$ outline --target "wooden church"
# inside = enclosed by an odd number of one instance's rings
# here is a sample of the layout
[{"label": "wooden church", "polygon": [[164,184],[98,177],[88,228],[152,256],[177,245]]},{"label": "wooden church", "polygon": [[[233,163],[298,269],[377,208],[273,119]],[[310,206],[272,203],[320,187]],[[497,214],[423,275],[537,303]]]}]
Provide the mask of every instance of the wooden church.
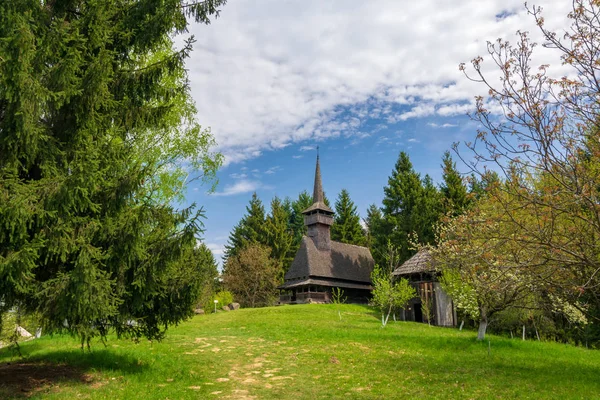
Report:
[{"label": "wooden church", "polygon": [[333,223],[334,212],[325,204],[321,177],[319,157],[317,156],[313,196],[313,204],[303,212],[304,222],[307,227],[307,235],[303,236],[300,247],[291,265],[284,278],[284,284],[280,286],[280,303],[303,303],[310,302],[327,303],[331,301],[333,289],[341,289],[347,302],[358,303],[367,303],[372,292],[371,279],[374,263],[372,256],[368,248],[359,246],[332,241],[330,235],[330,228]]}]

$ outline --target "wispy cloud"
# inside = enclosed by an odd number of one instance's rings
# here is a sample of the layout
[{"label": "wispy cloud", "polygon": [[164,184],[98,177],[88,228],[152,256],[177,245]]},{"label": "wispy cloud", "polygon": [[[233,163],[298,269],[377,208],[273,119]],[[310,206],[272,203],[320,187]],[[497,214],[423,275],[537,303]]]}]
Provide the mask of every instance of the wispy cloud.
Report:
[{"label": "wispy cloud", "polygon": [[435,128],[450,128],[459,126],[457,124],[445,123],[442,124],[432,123],[431,122],[426,124],[429,126]]},{"label": "wispy cloud", "polygon": [[273,174],[280,170],[282,168],[279,166],[275,166],[268,169],[263,173],[268,174]]},{"label": "wispy cloud", "polygon": [[415,138],[411,138],[407,140],[409,141],[407,142],[414,143],[419,143],[419,140]]},{"label": "wispy cloud", "polygon": [[212,252],[215,257],[216,258],[220,258],[224,253],[224,249],[225,251],[224,245],[215,243],[205,243],[206,247]]},{"label": "wispy cloud", "polygon": [[256,191],[263,186],[259,181],[244,180],[240,180],[230,185],[226,185],[222,192],[217,192],[210,194],[213,196],[232,196]]},{"label": "wispy cloud", "polygon": [[229,176],[234,179],[243,179],[247,178],[247,174],[243,173],[233,173],[229,175]]},{"label": "wispy cloud", "polygon": [[[482,0],[400,2],[396,0],[374,0],[367,2],[304,0],[265,0],[261,1],[239,0],[222,8],[221,17],[208,26],[196,24],[190,27],[197,40],[193,53],[187,64],[192,94],[197,104],[199,122],[210,127],[228,164],[256,158],[263,152],[282,148],[292,143],[302,144],[301,151],[315,150],[310,143],[336,137],[346,137],[350,143],[365,128],[364,119],[378,119],[388,124],[434,115],[444,117],[463,114],[473,108],[473,97],[481,94],[482,88],[462,76],[457,65],[486,52],[486,41],[501,37],[514,41],[514,32],[518,29],[531,31],[532,41],[542,42],[534,21],[524,8],[521,0]],[[535,4],[543,7],[546,26],[551,29],[567,26],[566,15],[572,5],[567,1],[540,0]],[[536,64],[551,64],[550,75],[559,77],[565,75],[566,69],[550,50],[540,48]],[[487,75],[493,63],[484,62],[482,67]]]},{"label": "wispy cloud", "polygon": [[303,158],[303,155],[293,155],[292,158],[296,159],[300,159]]}]

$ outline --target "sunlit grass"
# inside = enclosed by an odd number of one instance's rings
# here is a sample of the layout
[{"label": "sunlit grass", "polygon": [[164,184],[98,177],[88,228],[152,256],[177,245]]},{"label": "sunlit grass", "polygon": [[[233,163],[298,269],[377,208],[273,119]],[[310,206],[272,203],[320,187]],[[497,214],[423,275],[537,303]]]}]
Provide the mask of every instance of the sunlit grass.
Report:
[{"label": "sunlit grass", "polygon": [[[25,360],[19,361],[6,349],[0,351],[0,362],[43,362],[73,367],[85,373],[86,379],[67,379],[42,382],[27,392],[15,393],[36,398],[182,399],[215,398],[304,399],[327,398],[600,398],[600,352],[558,344],[506,339],[492,336],[484,343],[475,342],[475,333],[406,322],[391,323],[383,330],[377,315],[368,307],[349,305],[301,305],[239,311],[199,316],[171,330],[162,343],[143,342],[138,344],[111,338],[106,348],[99,342],[93,346],[91,354],[81,352],[77,340],[67,337],[47,337],[21,345]],[[0,398],[15,394],[14,386],[0,388]]]}]

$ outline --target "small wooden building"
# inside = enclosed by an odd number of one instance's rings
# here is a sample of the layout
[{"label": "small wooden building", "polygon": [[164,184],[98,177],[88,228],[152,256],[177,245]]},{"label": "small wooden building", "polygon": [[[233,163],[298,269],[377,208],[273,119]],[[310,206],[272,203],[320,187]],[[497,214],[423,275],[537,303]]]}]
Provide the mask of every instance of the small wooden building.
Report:
[{"label": "small wooden building", "polygon": [[313,197],[313,204],[303,212],[304,216],[304,222],[307,227],[307,236],[303,236],[300,247],[291,265],[284,278],[284,284],[280,286],[280,303],[330,302],[332,298],[332,291],[337,288],[343,290],[343,294],[348,302],[357,303],[367,303],[370,298],[372,289],[371,282],[371,275],[374,265],[374,261],[368,248],[332,241],[330,237],[330,228],[333,223],[333,211],[325,204],[321,178],[319,157],[317,156]]},{"label": "small wooden building", "polygon": [[427,322],[427,317],[423,312],[423,301],[431,305],[431,324],[439,326],[456,326],[456,315],[451,298],[447,294],[442,288],[438,280],[439,274],[434,268],[432,258],[430,254],[427,250],[421,250],[395,270],[393,272],[394,277],[408,279],[411,284],[417,291],[417,296],[411,300],[405,310],[403,316],[405,320],[420,322]]}]

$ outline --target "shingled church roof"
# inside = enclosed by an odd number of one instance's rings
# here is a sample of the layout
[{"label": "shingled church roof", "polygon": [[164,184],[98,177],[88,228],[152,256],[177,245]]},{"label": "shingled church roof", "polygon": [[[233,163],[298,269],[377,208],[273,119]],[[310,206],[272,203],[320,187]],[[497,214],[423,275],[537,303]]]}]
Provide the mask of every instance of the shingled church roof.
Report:
[{"label": "shingled church roof", "polygon": [[318,280],[320,285],[329,286],[344,286],[338,282],[334,283],[330,280],[353,281],[352,286],[363,288],[370,288],[371,280],[370,276],[374,266],[373,259],[368,248],[354,245],[331,241],[331,250],[318,250],[311,238],[304,236],[299,249],[290,268],[285,276],[286,283],[281,288],[293,287],[305,280]]},{"label": "shingled church roof", "polygon": [[393,275],[398,276],[404,275],[408,275],[414,273],[430,272],[435,270],[434,265],[433,267],[432,257],[429,251],[424,249],[418,252],[408,260],[400,266],[393,271]]}]

